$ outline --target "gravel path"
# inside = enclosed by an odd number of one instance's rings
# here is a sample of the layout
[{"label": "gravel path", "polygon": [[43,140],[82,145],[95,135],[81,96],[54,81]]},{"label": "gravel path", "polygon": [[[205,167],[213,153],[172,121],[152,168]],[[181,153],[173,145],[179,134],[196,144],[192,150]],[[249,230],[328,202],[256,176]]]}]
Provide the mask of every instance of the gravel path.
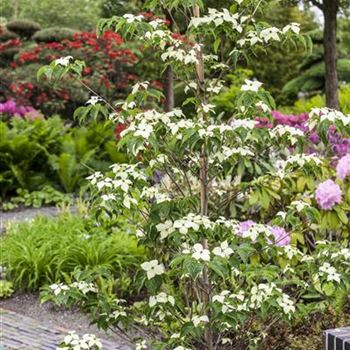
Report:
[{"label": "gravel path", "polygon": [[[6,212],[0,211],[0,233],[5,230],[6,225],[10,222],[28,221],[39,215],[49,216],[53,217],[58,215],[59,211],[58,207],[44,207],[40,208],[27,208],[25,209]],[[73,212],[75,211],[74,207],[72,211]]]},{"label": "gravel path", "polygon": [[[37,338],[36,347],[32,345],[26,349],[44,350],[55,349],[52,344],[62,339],[68,331],[74,330],[81,335],[87,333],[94,334],[104,341],[104,350],[129,350],[133,349],[123,341],[115,334],[108,334],[105,332],[97,329],[96,325],[90,325],[87,316],[76,310],[69,310],[59,309],[49,302],[41,305],[36,294],[21,294],[5,300],[0,300],[0,306],[3,310],[0,321],[0,325],[4,339],[4,344],[1,345],[13,346],[21,341],[23,343]],[[25,349],[17,344],[17,347],[11,347],[5,349]],[[46,342],[44,346],[38,343],[41,340]]]}]

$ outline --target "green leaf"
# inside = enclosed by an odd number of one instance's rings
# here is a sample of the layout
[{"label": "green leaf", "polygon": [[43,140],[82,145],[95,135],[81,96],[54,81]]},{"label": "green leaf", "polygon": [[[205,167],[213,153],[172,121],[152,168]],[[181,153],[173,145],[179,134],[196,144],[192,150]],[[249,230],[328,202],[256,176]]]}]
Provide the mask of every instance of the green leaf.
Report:
[{"label": "green leaf", "polygon": [[191,257],[186,257],[183,263],[183,267],[186,273],[187,273],[194,279],[196,279],[199,274],[202,270],[202,265],[196,260]]}]

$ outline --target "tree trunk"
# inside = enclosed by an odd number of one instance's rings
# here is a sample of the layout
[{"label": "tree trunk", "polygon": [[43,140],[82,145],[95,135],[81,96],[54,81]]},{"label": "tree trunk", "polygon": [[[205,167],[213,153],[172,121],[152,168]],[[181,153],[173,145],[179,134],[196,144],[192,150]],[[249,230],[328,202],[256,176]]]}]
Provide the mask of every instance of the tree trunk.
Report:
[{"label": "tree trunk", "polygon": [[[165,103],[164,108],[166,112],[168,112],[174,109],[175,104],[174,91],[174,73],[172,68],[169,64],[166,69],[163,75],[164,86],[163,91],[165,98]],[[165,9],[164,12],[166,18],[170,23],[169,27],[172,32],[174,30],[173,21],[171,16],[168,10]]]},{"label": "tree trunk", "polygon": [[[200,160],[200,212],[202,216],[208,216],[208,158],[206,145],[204,144],[202,148]],[[202,104],[206,104],[205,89],[205,84],[203,54],[201,48],[198,48],[196,54],[198,61],[195,67],[196,73],[197,91]],[[201,281],[203,290],[202,295],[203,310],[205,311],[210,320],[210,314],[208,306],[211,300],[211,283],[210,283],[208,267],[206,265],[203,270],[203,275]],[[204,338],[206,350],[214,350],[213,332],[209,324],[206,324],[204,332]],[[200,17],[200,11],[198,6],[194,6],[193,11],[193,17]],[[208,240],[203,237],[202,244],[204,249],[208,249]],[[207,116],[203,111],[201,116],[203,120],[207,120]]]},{"label": "tree trunk", "polygon": [[324,0],[322,9],[324,17],[324,46],[325,68],[325,85],[326,101],[327,107],[335,109],[339,109],[338,89],[337,64],[337,45],[336,41],[337,23],[337,15],[339,4],[339,0]]},{"label": "tree trunk", "polygon": [[19,15],[19,7],[18,0],[14,0],[12,1],[13,13],[13,19],[18,19]]},{"label": "tree trunk", "polygon": [[174,99],[174,76],[173,71],[171,66],[169,64],[166,69],[164,73],[164,89],[165,101],[165,105],[164,107],[166,112],[173,110],[175,102]]}]

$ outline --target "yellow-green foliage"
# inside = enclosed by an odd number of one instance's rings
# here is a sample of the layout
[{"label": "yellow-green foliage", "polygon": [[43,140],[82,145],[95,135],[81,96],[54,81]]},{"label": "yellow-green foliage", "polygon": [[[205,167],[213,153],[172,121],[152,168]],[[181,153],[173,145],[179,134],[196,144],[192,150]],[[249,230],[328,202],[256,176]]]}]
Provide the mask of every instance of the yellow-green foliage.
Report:
[{"label": "yellow-green foliage", "polygon": [[138,247],[136,239],[121,230],[116,232],[103,232],[92,224],[89,228],[86,227],[88,219],[77,216],[63,215],[57,218],[37,217],[32,222],[17,224],[10,227],[0,242],[0,264],[6,267],[7,277],[18,289],[31,290],[37,290],[46,284],[50,284],[72,274],[75,269],[88,270],[104,270],[116,279],[123,279],[125,275],[130,276],[137,270],[144,257],[144,250]]},{"label": "yellow-green foliage", "polygon": [[[325,95],[316,95],[310,98],[297,100],[293,106],[289,107],[283,107],[279,109],[282,111],[288,113],[295,113],[297,114],[311,111],[312,108],[318,108],[325,107],[326,103],[325,102]],[[342,85],[339,89],[339,96],[340,108],[342,112],[346,114],[350,114],[350,85]]]}]

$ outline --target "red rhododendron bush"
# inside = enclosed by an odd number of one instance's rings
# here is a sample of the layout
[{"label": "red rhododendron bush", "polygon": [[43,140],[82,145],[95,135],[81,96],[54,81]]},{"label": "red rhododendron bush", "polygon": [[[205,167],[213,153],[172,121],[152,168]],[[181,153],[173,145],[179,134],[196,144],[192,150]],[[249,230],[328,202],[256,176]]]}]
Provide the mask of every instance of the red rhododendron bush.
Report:
[{"label": "red rhododendron bush", "polygon": [[[115,100],[125,96],[127,87],[133,84],[136,77],[133,67],[137,60],[135,53],[128,47],[119,35],[108,30],[101,37],[97,38],[96,34],[91,32],[78,32],[70,39],[65,39],[59,42],[35,43],[17,38],[0,43],[0,71],[2,83],[0,89],[0,94],[4,100],[15,99],[17,103],[26,106],[31,106],[42,111],[46,115],[59,113],[68,116],[72,115],[75,108],[85,102],[89,97],[89,90],[98,91],[107,99]],[[71,56],[85,61],[86,65],[84,69],[82,82],[89,88],[85,90],[81,89],[81,85],[72,80],[60,82],[53,90],[45,81],[37,81],[36,72],[41,65],[63,56]]]}]

